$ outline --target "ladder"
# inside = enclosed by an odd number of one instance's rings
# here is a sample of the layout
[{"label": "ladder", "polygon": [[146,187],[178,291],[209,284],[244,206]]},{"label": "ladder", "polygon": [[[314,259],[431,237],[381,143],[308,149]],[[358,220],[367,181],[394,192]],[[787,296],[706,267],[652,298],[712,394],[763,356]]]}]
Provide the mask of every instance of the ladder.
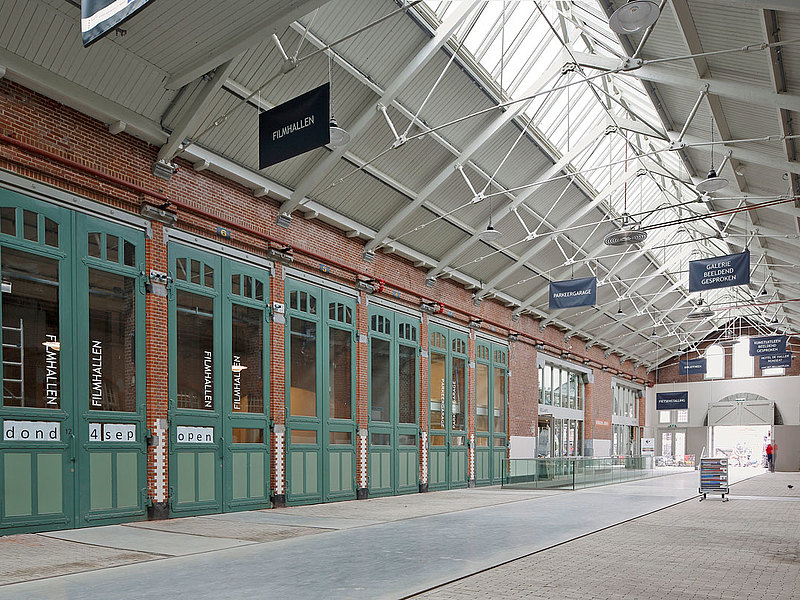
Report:
[{"label": "ladder", "polygon": [[24,348],[23,321],[20,317],[17,327],[2,325],[2,362],[3,396],[4,404],[15,406],[24,406]]}]

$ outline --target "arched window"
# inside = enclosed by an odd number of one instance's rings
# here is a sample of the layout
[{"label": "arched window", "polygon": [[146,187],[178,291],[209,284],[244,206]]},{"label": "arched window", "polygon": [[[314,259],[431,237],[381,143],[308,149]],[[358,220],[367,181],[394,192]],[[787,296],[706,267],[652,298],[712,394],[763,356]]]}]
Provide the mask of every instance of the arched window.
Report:
[{"label": "arched window", "polygon": [[706,349],[705,356],[707,362],[706,367],[705,379],[723,378],[725,370],[725,352],[722,346],[714,344],[710,346]]},{"label": "arched window", "polygon": [[732,373],[734,378],[749,377],[753,377],[754,373],[754,362],[753,358],[749,353],[749,338],[744,337],[740,339],[733,347],[733,356]]}]

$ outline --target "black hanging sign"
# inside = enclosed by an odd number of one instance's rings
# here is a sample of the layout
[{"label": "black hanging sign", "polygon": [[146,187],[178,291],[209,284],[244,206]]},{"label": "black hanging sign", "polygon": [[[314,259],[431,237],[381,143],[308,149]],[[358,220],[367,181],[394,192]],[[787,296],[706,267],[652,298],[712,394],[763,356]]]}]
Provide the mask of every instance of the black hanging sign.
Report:
[{"label": "black hanging sign", "polygon": [[692,261],[689,264],[689,292],[728,287],[732,286],[749,284],[750,278],[750,254],[747,250],[742,253]]},{"label": "black hanging sign", "polygon": [[259,115],[259,169],[265,168],[324,145],[330,143],[329,107],[330,103],[330,84],[326,83],[267,111]]},{"label": "black hanging sign", "polygon": [[126,20],[152,0],[81,0],[81,30],[83,46],[87,47],[91,44]]},{"label": "black hanging sign", "polygon": [[694,358],[696,359],[679,360],[679,375],[705,374],[707,369],[707,363],[705,358]]},{"label": "black hanging sign", "polygon": [[750,339],[749,356],[755,356],[781,354],[786,353],[787,336],[783,335],[775,335],[773,336],[754,337]]},{"label": "black hanging sign", "polygon": [[684,409],[688,409],[688,391],[681,391],[679,392],[662,392],[656,394],[656,410]]},{"label": "black hanging sign", "polygon": [[783,353],[775,354],[759,355],[759,368],[763,370],[767,368],[778,368],[782,367],[787,368],[791,368],[792,352],[785,352]]},{"label": "black hanging sign", "polygon": [[569,308],[573,307],[594,305],[596,302],[596,277],[588,277],[563,281],[551,281],[549,288],[549,309]]}]

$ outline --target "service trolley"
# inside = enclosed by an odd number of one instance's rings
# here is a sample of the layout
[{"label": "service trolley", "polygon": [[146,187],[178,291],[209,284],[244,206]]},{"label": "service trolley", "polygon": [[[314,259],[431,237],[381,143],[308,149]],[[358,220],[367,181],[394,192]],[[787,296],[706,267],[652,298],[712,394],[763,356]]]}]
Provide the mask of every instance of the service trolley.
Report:
[{"label": "service trolley", "polygon": [[723,502],[730,500],[725,495],[729,495],[728,472],[728,457],[721,458],[700,458],[700,484],[699,491],[702,495],[701,501],[707,497],[707,494],[721,494]]}]

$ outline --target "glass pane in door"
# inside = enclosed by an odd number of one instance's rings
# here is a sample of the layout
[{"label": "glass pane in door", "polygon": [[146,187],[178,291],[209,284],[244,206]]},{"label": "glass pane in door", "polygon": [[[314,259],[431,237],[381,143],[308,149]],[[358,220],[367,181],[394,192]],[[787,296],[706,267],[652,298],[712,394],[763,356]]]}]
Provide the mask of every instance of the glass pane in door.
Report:
[{"label": "glass pane in door", "polygon": [[176,327],[177,345],[176,367],[177,377],[177,408],[205,410],[214,410],[214,384],[213,361],[214,336],[213,331],[213,298],[178,289],[176,297],[177,311]]},{"label": "glass pane in door", "polygon": [[262,309],[235,304],[231,305],[232,322],[232,362],[231,366],[232,388],[232,412],[251,413],[263,413],[264,407],[263,391],[264,387],[263,372],[263,359],[264,345],[263,326],[264,318]]},{"label": "glass pane in door", "polygon": [[672,447],[672,436],[671,432],[662,432],[662,441],[661,452],[662,456],[673,456]]},{"label": "glass pane in door", "polygon": [[89,406],[91,410],[102,410],[135,412],[135,356],[136,340],[135,305],[136,283],[134,278],[89,268],[89,387],[90,391]]},{"label": "glass pane in door", "polygon": [[503,433],[505,430],[505,405],[506,385],[505,370],[495,367],[494,370],[494,392],[493,399],[494,433]]},{"label": "glass pane in door", "polygon": [[4,406],[57,409],[61,407],[60,393],[60,361],[61,341],[59,325],[59,284],[58,261],[7,248],[2,248],[2,279],[4,284],[9,283],[11,290],[2,292],[3,396]]},{"label": "glass pane in door", "polygon": [[[433,429],[438,429],[442,430],[446,429],[446,401],[447,396],[446,387],[446,356],[438,353],[431,353],[430,376],[430,427]],[[430,443],[433,444],[433,438]]]},{"label": "glass pane in door", "polygon": [[352,400],[351,333],[342,329],[331,328],[329,339],[329,371],[330,401],[330,418],[351,419],[352,415],[351,404]]},{"label": "glass pane in door", "polygon": [[477,364],[476,368],[477,372],[476,399],[476,431],[485,433],[489,431],[489,383],[488,379],[489,375],[489,369],[488,365],[482,364]]},{"label": "glass pane in door", "polygon": [[416,423],[416,391],[417,387],[416,378],[416,352],[415,348],[409,346],[399,345],[399,423],[408,424]]},{"label": "glass pane in door", "polygon": [[452,429],[459,431],[465,430],[466,426],[465,415],[465,401],[466,395],[465,384],[466,360],[462,358],[457,358],[453,357],[452,383]]},{"label": "glass pane in door", "polygon": [[675,456],[682,458],[686,453],[685,446],[686,448],[686,436],[685,432],[675,432]]},{"label": "glass pane in door", "polygon": [[371,395],[370,420],[378,422],[390,422],[390,344],[387,340],[372,338],[371,343],[370,370],[370,391]]},{"label": "glass pane in door", "polygon": [[317,327],[316,323],[298,318],[292,318],[291,322],[290,355],[290,416],[317,417],[316,386],[316,365],[317,357],[316,347]]}]

